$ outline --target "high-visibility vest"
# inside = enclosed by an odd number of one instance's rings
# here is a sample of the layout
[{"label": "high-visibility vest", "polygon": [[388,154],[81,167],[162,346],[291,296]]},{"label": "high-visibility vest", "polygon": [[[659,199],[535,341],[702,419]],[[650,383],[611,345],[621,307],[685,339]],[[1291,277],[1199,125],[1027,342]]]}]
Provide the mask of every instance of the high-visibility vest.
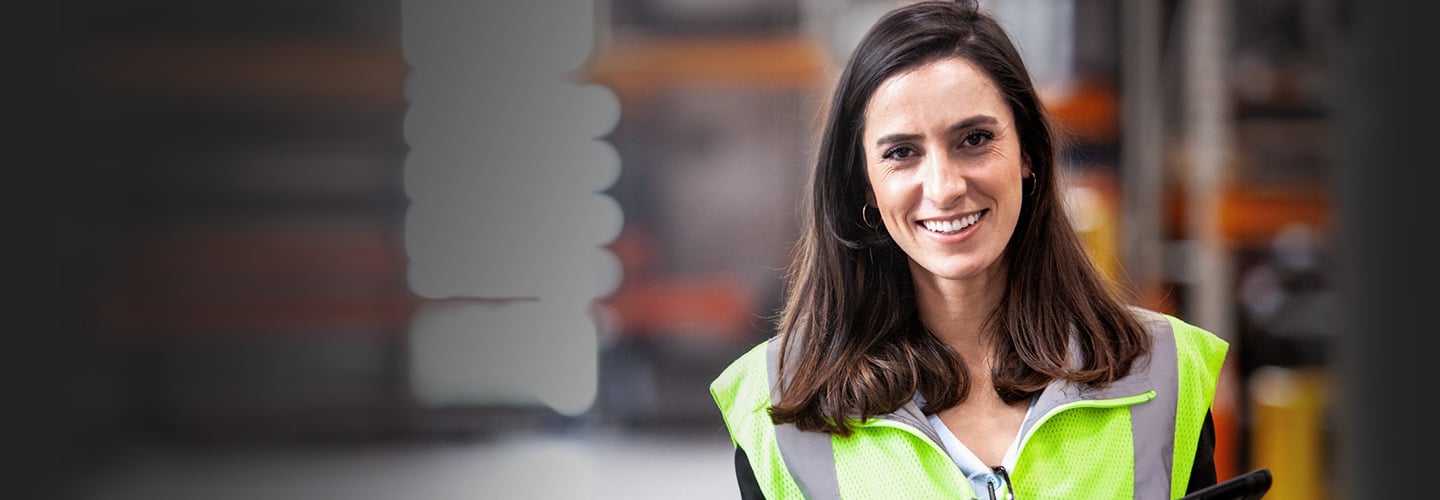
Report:
[{"label": "high-visibility vest", "polygon": [[[1136,309],[1154,340],[1152,353],[1137,360],[1129,375],[1099,390],[1059,380],[1044,388],[1021,427],[1017,458],[1009,476],[1018,499],[1153,499],[1182,497],[1188,484],[1203,421],[1210,405],[1229,344],[1213,334],[1169,315]],[[758,345],[736,360],[711,383],[711,391],[721,411],[733,442],[744,450],[761,490],[768,499],[809,498],[978,498],[969,482],[943,448],[940,438],[913,400],[894,412],[865,420],[851,419],[852,434],[847,437],[820,432],[801,431],[792,424],[775,425],[768,414],[777,378],[778,342],[771,340]]]}]

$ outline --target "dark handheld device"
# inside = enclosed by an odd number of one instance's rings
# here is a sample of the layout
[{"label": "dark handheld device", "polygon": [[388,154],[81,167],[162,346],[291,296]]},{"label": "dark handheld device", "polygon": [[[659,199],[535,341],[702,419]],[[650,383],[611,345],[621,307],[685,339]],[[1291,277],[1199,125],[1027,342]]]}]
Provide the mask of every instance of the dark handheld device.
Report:
[{"label": "dark handheld device", "polygon": [[1231,478],[1225,481],[1196,491],[1184,496],[1179,500],[1256,500],[1261,499],[1271,486],[1272,478],[1269,468],[1259,468]]}]

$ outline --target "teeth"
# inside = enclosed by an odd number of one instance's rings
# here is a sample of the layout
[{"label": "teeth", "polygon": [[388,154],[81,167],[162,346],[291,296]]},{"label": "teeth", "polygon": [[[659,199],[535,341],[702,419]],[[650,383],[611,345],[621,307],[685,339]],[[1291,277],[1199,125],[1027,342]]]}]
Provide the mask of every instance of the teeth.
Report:
[{"label": "teeth", "polygon": [[952,233],[957,232],[975,223],[981,215],[977,213],[957,219],[945,221],[924,221],[923,224],[926,228],[932,231],[944,233]]}]

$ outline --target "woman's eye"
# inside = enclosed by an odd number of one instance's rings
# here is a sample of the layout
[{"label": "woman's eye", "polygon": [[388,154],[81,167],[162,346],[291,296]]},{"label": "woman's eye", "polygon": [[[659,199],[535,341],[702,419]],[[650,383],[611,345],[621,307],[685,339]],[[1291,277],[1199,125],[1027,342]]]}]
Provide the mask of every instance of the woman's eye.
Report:
[{"label": "woman's eye", "polygon": [[915,151],[911,148],[906,146],[899,146],[886,151],[882,157],[886,159],[897,160],[901,160],[906,159],[914,155]]},{"label": "woman's eye", "polygon": [[993,138],[993,135],[985,131],[976,131],[970,133],[963,138],[963,145],[971,147],[980,147]]}]

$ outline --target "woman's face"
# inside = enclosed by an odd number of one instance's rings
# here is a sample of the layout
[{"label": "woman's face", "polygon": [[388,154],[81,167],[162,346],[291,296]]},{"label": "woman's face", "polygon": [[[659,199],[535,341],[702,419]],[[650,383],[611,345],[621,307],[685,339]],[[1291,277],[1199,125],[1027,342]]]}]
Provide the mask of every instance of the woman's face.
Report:
[{"label": "woman's face", "polygon": [[863,145],[874,204],[879,210],[889,234],[908,256],[916,282],[945,280],[971,281],[1000,275],[1002,254],[1016,227],[1024,195],[1022,185],[1030,170],[1022,160],[1019,132],[999,90],[981,70],[963,58],[953,57],[933,61],[894,75],[882,82],[866,106]]}]

